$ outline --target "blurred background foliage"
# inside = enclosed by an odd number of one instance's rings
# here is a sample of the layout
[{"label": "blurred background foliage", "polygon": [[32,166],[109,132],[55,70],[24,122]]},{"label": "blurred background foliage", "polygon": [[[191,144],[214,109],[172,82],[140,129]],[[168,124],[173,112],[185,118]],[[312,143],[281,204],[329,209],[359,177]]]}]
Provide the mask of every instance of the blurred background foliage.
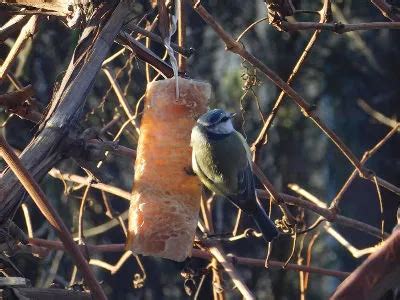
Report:
[{"label": "blurred background foliage", "polygon": [[[343,140],[358,157],[375,144],[390,130],[375,121],[358,106],[358,100],[362,99],[387,116],[395,118],[400,111],[398,103],[400,96],[400,31],[380,30],[355,32],[341,35],[330,32],[322,32],[293,86],[308,102],[316,105],[319,115]],[[299,108],[287,97],[268,135],[268,144],[262,148],[260,166],[279,191],[290,193],[287,184],[295,182],[329,204],[352,171],[352,166],[311,121],[304,117]],[[224,45],[210,28],[189,8],[188,13],[187,45],[197,50],[188,63],[188,75],[193,78],[209,81],[214,87],[210,107],[220,107],[239,112],[235,126],[246,135],[249,145],[255,140],[262,125],[256,102],[258,100],[264,117],[268,115],[280,90],[260,73],[256,73],[260,83],[253,87],[254,94],[243,89],[245,73],[255,71],[237,56],[224,50]],[[35,97],[45,109],[68,64],[80,34],[80,30],[71,30],[55,18],[51,17],[42,21],[39,32],[20,56],[12,71],[23,84],[32,84],[36,93]],[[152,257],[142,257],[147,276],[142,287],[134,288],[133,281],[134,275],[141,272],[132,256],[116,274],[96,268],[110,299],[186,299],[180,273],[184,265]],[[286,80],[311,35],[312,31],[292,32],[280,32],[263,21],[241,39],[246,48]],[[299,299],[299,276],[296,272],[240,266],[238,269],[259,299]],[[116,125],[110,128],[105,136],[111,140],[125,120],[125,116],[104,73],[100,72],[86,105],[86,114],[80,125],[83,129],[91,127],[100,129],[116,116],[121,116]],[[210,0],[202,2],[227,31],[236,37],[251,23],[266,16],[265,2],[261,1],[225,1]],[[23,255],[12,258],[23,274],[37,286],[48,286],[53,280],[68,286],[72,271],[70,257],[54,251],[50,256],[42,260]],[[345,194],[340,208],[342,214],[380,228],[379,204],[375,187],[371,182],[357,178]],[[41,183],[44,190],[73,232],[77,232],[77,213],[84,188],[47,176]],[[107,66],[117,75],[133,110],[146,87],[145,65],[127,52]],[[364,259],[355,259],[322,229],[313,247],[312,265],[351,272]],[[393,184],[400,185],[399,137],[394,136],[368,163],[368,167]],[[386,20],[370,1],[334,1],[333,20],[351,23]],[[10,116],[0,108],[1,129],[13,147],[22,151],[38,128],[30,122]],[[111,184],[130,191],[133,177],[133,162],[119,156],[109,156],[101,169]],[[85,216],[85,229],[108,222],[101,193],[93,188],[89,194],[89,201]],[[311,274],[306,299],[326,299],[340,282],[335,278]],[[226,250],[238,255],[260,258],[265,257],[265,248],[261,240],[248,239],[224,244]],[[224,201],[216,201],[214,213],[216,231],[222,233],[231,231],[237,211]],[[395,214],[400,198],[382,189],[384,210],[385,230],[390,232],[395,223]],[[55,239],[55,235],[31,201],[27,200],[36,237]],[[358,248],[368,247],[379,240],[356,231],[334,226]],[[118,226],[103,233],[86,239],[90,243],[124,243],[124,232]],[[285,261],[290,254],[291,240],[283,238],[273,244],[271,259]],[[137,135],[133,127],[128,126],[119,140],[120,144],[136,148]],[[73,161],[68,159],[55,166],[64,172],[86,175]],[[319,1],[301,0],[293,2],[297,9],[321,9]],[[130,204],[110,194],[109,198],[115,212],[122,213]],[[227,277],[223,286],[228,299],[240,299],[240,295]],[[208,277],[200,295],[200,299],[209,299],[213,296],[211,284]],[[14,41],[10,39],[0,43],[0,58],[4,58]],[[112,253],[97,256],[110,263],[115,264],[121,255]],[[136,4],[142,14],[150,10],[152,6],[145,0]],[[303,256],[308,243],[318,229],[304,236]],[[1,94],[11,90],[11,86],[6,80],[0,83]],[[296,15],[297,20],[317,20],[315,16]],[[151,48],[162,56],[164,49],[152,42]],[[252,221],[245,218],[241,225],[242,230],[253,225]],[[24,228],[23,216],[19,211],[14,219]],[[193,260],[194,269],[206,267],[205,262]],[[317,216],[307,212],[306,219],[309,225]],[[278,209],[273,208],[273,218],[280,217]],[[292,261],[296,262],[299,248],[298,244]],[[0,19],[3,24],[9,16],[0,14]],[[112,53],[119,50],[121,46],[114,45]]]}]

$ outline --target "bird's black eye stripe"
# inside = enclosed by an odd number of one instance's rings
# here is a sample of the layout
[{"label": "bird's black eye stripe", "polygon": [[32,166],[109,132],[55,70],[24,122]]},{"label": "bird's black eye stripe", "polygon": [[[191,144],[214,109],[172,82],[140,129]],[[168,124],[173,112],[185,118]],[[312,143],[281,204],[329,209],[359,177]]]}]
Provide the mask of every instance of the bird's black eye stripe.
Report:
[{"label": "bird's black eye stripe", "polygon": [[225,121],[229,120],[229,117],[225,116],[221,118],[221,122],[225,122]]}]

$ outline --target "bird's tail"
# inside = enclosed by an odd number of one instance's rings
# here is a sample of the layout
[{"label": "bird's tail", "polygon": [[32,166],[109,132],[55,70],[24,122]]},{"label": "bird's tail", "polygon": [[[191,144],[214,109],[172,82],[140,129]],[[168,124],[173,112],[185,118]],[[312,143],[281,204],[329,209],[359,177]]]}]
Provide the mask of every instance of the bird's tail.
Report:
[{"label": "bird's tail", "polygon": [[279,232],[278,230],[272,221],[268,216],[262,207],[257,203],[258,204],[258,208],[253,212],[252,216],[262,234],[264,239],[268,242],[272,241],[274,239],[278,236]]}]

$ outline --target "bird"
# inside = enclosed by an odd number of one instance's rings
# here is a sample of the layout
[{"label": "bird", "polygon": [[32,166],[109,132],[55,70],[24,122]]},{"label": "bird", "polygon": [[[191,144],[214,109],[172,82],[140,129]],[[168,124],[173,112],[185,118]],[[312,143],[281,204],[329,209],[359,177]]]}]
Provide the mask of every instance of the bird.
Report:
[{"label": "bird", "polygon": [[191,132],[192,162],[192,168],[195,174],[199,177],[201,182],[211,191],[226,198],[234,205],[253,218],[255,222],[262,234],[265,241],[269,242],[275,239],[279,235],[279,231],[263,209],[256,195],[255,186],[252,169],[251,153],[247,143],[243,136],[237,131],[233,127],[232,119],[236,113],[227,112],[221,109],[212,109],[207,112],[198,118]]}]

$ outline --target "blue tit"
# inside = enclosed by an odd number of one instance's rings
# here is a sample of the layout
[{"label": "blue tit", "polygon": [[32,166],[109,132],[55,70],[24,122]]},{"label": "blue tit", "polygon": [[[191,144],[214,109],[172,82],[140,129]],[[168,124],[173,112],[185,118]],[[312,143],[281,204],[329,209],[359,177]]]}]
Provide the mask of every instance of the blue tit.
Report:
[{"label": "blue tit", "polygon": [[234,114],[226,112],[220,109],[213,109],[201,116],[197,121],[191,133],[192,159],[192,163],[193,171],[197,174],[201,181],[209,190],[225,197],[234,205],[253,218],[262,233],[265,240],[269,242],[278,236],[278,231],[274,224],[269,218],[260,204],[256,196],[254,180],[252,170],[252,166],[250,150],[245,140],[241,134],[234,129],[232,122],[232,118]]}]

